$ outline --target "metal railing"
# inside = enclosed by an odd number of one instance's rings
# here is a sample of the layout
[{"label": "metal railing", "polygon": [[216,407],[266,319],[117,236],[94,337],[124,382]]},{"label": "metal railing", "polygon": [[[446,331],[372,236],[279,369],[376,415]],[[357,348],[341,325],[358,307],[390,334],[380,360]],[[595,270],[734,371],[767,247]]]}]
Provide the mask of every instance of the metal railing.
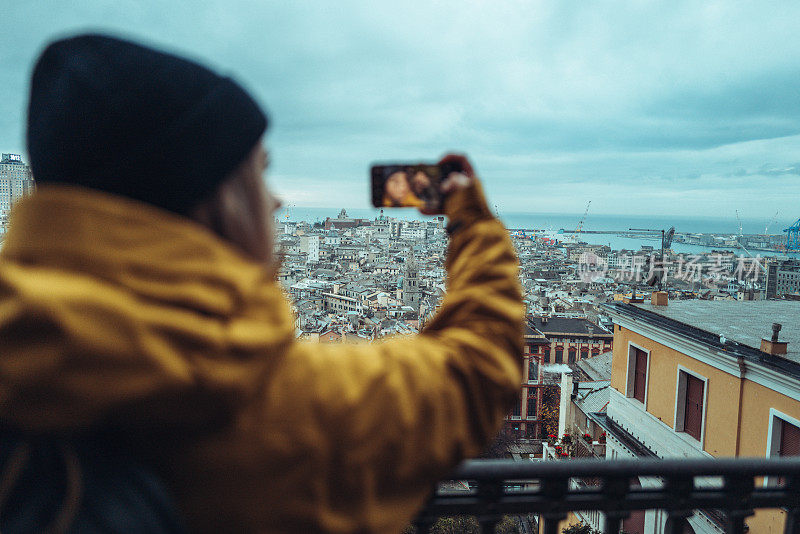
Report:
[{"label": "metal railing", "polygon": [[[470,460],[461,465],[448,480],[468,482],[469,490],[456,491],[439,488],[414,522],[419,532],[427,532],[439,517],[475,516],[483,533],[489,533],[507,515],[518,516],[537,514],[542,534],[557,534],[559,522],[566,518],[569,511],[602,511],[605,517],[605,533],[616,534],[633,510],[664,510],[667,516],[664,534],[682,534],[688,517],[699,510],[728,534],[747,533],[746,519],[758,508],[781,508],[787,511],[783,534],[800,534],[800,457],[772,459],[739,458],[735,459],[684,459],[520,461],[500,460]],[[652,487],[641,487],[630,482],[640,477],[659,482]],[[764,477],[771,477],[767,485]]]}]

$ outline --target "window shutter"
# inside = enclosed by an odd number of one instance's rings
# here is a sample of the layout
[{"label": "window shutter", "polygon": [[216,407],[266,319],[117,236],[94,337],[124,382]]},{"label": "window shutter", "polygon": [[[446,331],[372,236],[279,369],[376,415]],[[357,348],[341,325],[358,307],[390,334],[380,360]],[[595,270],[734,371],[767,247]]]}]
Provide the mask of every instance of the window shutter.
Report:
[{"label": "window shutter", "polygon": [[636,361],[635,360],[634,379],[634,390],[633,394],[634,398],[644,403],[645,399],[646,380],[647,368],[647,355],[644,351],[634,348]]},{"label": "window shutter", "polygon": [[785,421],[782,421],[781,438],[780,443],[779,456],[800,456],[800,428]]},{"label": "window shutter", "polygon": [[535,391],[533,389],[534,393],[529,393],[527,401],[527,417],[536,417],[537,413],[537,400]]},{"label": "window shutter", "polygon": [[517,398],[517,399],[512,407],[511,417],[520,417],[521,413],[521,398]]},{"label": "window shutter", "polygon": [[701,436],[703,409],[703,404],[704,384],[702,380],[691,375],[686,374],[686,396],[684,426],[684,431],[699,441]]}]

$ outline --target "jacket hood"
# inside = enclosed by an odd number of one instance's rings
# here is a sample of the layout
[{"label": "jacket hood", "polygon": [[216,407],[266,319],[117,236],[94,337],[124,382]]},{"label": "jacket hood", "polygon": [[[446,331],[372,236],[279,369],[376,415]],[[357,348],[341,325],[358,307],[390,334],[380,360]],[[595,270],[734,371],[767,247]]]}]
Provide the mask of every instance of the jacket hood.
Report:
[{"label": "jacket hood", "polygon": [[222,240],[190,220],[132,200],[77,187],[46,186],[15,206],[0,257],[0,418],[1,422],[32,431],[81,430],[96,426],[194,428],[218,422],[254,394],[269,371],[281,361],[294,336],[293,320],[273,272],[249,259]]}]

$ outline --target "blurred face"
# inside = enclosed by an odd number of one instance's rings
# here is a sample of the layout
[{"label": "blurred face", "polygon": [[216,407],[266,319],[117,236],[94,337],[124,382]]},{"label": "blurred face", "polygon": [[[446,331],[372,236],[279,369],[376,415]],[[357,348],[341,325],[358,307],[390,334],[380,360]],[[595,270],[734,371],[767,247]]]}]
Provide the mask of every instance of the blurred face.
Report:
[{"label": "blurred face", "polygon": [[385,187],[385,191],[388,196],[397,203],[401,203],[405,199],[409,192],[409,187],[405,172],[395,172],[386,180]]},{"label": "blurred face", "polygon": [[415,193],[419,194],[428,189],[431,185],[430,179],[427,174],[421,171],[416,171],[412,179],[412,185]]},{"label": "blurred face", "polygon": [[191,214],[193,218],[236,246],[243,252],[255,260],[266,265],[273,264],[273,215],[281,204],[267,189],[264,178],[269,161],[267,152],[259,141],[244,161],[226,178],[212,198],[198,206]]}]

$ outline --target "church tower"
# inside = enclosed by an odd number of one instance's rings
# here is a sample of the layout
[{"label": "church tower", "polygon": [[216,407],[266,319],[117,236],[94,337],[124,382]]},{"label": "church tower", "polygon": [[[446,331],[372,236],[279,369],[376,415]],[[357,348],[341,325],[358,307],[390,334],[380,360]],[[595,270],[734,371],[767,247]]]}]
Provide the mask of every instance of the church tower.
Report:
[{"label": "church tower", "polygon": [[403,304],[409,306],[413,307],[415,311],[419,312],[422,293],[419,283],[418,274],[418,267],[412,251],[409,251],[406,263],[406,267],[403,278]]}]

